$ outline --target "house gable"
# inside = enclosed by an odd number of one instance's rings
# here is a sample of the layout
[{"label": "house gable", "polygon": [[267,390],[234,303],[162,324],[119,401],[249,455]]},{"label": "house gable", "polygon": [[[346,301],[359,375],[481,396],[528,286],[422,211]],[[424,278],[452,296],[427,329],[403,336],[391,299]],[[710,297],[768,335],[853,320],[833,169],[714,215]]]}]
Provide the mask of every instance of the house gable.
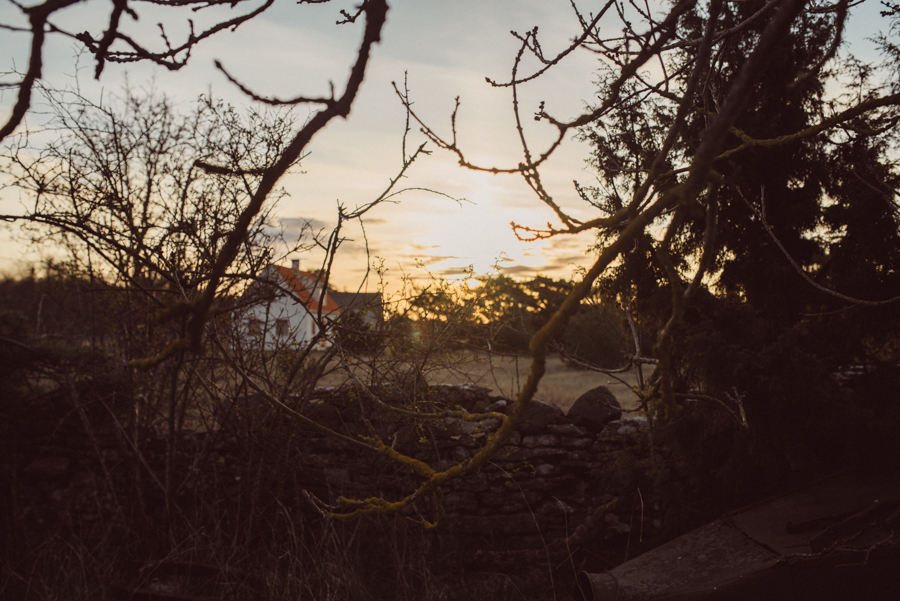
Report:
[{"label": "house gable", "polygon": [[[263,277],[252,286],[256,293],[263,293],[260,300],[250,306],[245,325],[248,335],[263,342],[266,350],[274,350],[292,344],[304,345],[312,341],[320,330],[316,320],[320,317],[336,320],[342,312],[358,314],[369,327],[373,327],[382,321],[382,297],[380,293],[367,293],[337,292],[325,289],[324,283],[311,273],[292,267],[268,265],[263,273]],[[325,347],[332,343],[328,340],[319,340]]]},{"label": "house gable", "polygon": [[324,296],[322,291],[323,283],[312,274],[298,269],[275,265],[270,265],[269,269],[281,280],[280,284],[289,289],[298,302],[312,313],[318,313],[321,304],[323,314],[339,313],[341,308],[329,291],[325,291]]},{"label": "house gable", "polygon": [[[260,295],[260,300],[249,307],[244,326],[249,339],[261,342],[266,350],[270,351],[295,345],[305,345],[311,342],[320,330],[316,322],[320,312],[322,317],[336,318],[342,310],[329,291],[324,291],[323,283],[312,274],[298,269],[269,264],[264,270],[261,279],[253,284],[254,294]],[[331,344],[326,340],[319,340],[325,346]]]}]

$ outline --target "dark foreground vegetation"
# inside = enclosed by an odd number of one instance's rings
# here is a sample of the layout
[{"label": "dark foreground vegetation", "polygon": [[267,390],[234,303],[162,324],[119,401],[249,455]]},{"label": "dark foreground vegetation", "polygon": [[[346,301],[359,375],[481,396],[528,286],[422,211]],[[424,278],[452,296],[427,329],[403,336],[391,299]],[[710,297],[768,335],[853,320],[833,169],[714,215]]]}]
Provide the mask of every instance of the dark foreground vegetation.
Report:
[{"label": "dark foreground vegetation", "polygon": [[[515,35],[520,46],[507,79],[488,82],[511,95],[522,159],[510,166],[473,164],[458,143],[456,111],[444,131],[418,117],[406,86],[396,86],[399,104],[408,109],[400,164],[385,191],[353,209],[338,206],[332,232],[305,230],[296,241],[279,239],[275,209],[282,182],[332,121],[349,115],[388,16],[386,0],[335,10],[341,26],[360,29],[354,60],[331,91],[281,101],[241,88],[257,103],[245,112],[205,96],[183,114],[166,97],[133,90],[94,101],[75,89],[55,89],[42,80],[42,46],[48,36],[67,36],[62,9],[82,9],[79,1],[51,0],[21,9],[24,21],[2,29],[29,39],[27,71],[3,75],[2,87],[16,91],[12,112],[0,131],[3,192],[23,200],[0,215],[65,259],[37,274],[3,282],[0,312],[0,409],[3,523],[0,593],[4,598],[417,598],[564,598],[589,556],[611,567],[643,543],[644,516],[660,520],[650,546],[785,486],[843,468],[882,467],[890,474],[899,455],[900,207],[898,200],[900,5],[883,2],[873,58],[853,56],[845,35],[858,3],[812,0],[682,1],[655,8],[637,3],[570,3],[577,36],[552,54],[537,28]],[[474,293],[437,280],[423,291],[407,281],[397,303],[383,302],[377,315],[326,310],[332,266],[349,222],[360,222],[396,196],[408,171],[434,147],[476,171],[520,176],[554,220],[545,226],[512,225],[523,241],[592,232],[596,241],[574,281],[489,279]],[[588,466],[581,446],[619,448],[566,484],[582,494],[605,473],[610,491],[582,522],[501,561],[451,531],[454,487],[476,487],[489,469],[555,472],[549,454]],[[239,0],[152,3],[175,22],[190,10],[187,39],[130,30],[138,1],[116,0],[99,30],[67,35],[92,57],[98,79],[111,63],[148,61],[173,70],[185,66],[194,47],[255,17],[273,3],[250,10]],[[645,428],[622,424],[587,435],[576,423],[556,423],[548,438],[522,436],[534,411],[546,411],[535,396],[550,354],[604,373],[632,370]],[[427,372],[456,367],[459,347],[529,352],[530,367],[514,399],[468,406],[434,393]],[[596,98],[575,118],[563,118],[543,101],[525,107],[523,90],[576,51],[598,56]],[[304,431],[372,461],[340,478],[372,484],[371,493],[343,496],[335,487],[308,494],[294,468],[315,464]],[[555,150],[574,134],[590,144],[590,180],[567,192],[546,189],[541,173]],[[306,309],[311,327],[300,343],[269,328],[248,311],[280,298]],[[273,280],[268,266],[309,251],[322,259],[310,292]],[[346,374],[355,420],[323,399],[317,383],[334,369]],[[592,533],[599,524],[628,533],[611,555]],[[531,141],[534,127],[547,128],[550,142],[539,150]],[[506,465],[512,447],[528,449],[524,463]],[[527,500],[528,490],[477,493]],[[639,521],[626,526],[614,511],[623,506]],[[285,105],[309,107],[309,119],[298,119]],[[195,28],[193,18],[202,7],[211,21]],[[584,219],[573,217],[575,202],[590,211]],[[25,121],[40,97],[40,119]]]},{"label": "dark foreground vegetation", "polygon": [[[0,567],[0,597],[8,599],[91,598],[96,599],[189,598],[274,599],[540,599],[549,591],[571,594],[578,565],[571,558],[545,557],[539,552],[540,527],[532,534],[528,548],[520,548],[522,538],[510,537],[511,550],[491,530],[462,536],[449,517],[432,529],[423,528],[422,516],[430,520],[435,505],[426,498],[413,511],[342,520],[338,517],[341,480],[329,484],[329,474],[348,471],[349,480],[370,482],[351,491],[400,500],[417,483],[413,473],[404,464],[349,448],[355,460],[321,459],[338,444],[301,419],[303,415],[342,433],[341,420],[327,410],[339,405],[307,403],[310,392],[286,395],[281,409],[248,387],[230,380],[222,355],[211,352],[201,360],[168,372],[168,381],[156,381],[124,362],[121,350],[131,344],[148,344],[157,331],[135,315],[129,291],[49,265],[45,274],[0,282],[0,329],[0,453],[2,457],[2,555]],[[382,367],[355,391],[375,390],[396,407],[427,405],[415,374],[456,359],[460,347],[476,343],[479,320],[460,302],[459,313],[473,315],[467,323],[457,315],[452,335],[446,320],[427,317],[388,319],[376,330],[354,330],[355,340],[343,352]],[[380,425],[392,412],[367,403],[355,433],[392,435]],[[432,426],[409,422],[412,429],[395,448],[423,447],[426,451],[439,442]],[[288,370],[299,359],[295,350],[283,349],[269,356],[275,371]],[[525,552],[527,556],[487,560],[475,553],[494,550]],[[322,365],[308,358],[301,371],[311,378]],[[504,493],[511,506],[521,502],[521,489]],[[437,399],[435,410],[455,406],[459,399]],[[512,470],[534,470],[534,464],[509,464]],[[393,374],[389,394],[383,388],[384,374]],[[423,335],[410,337],[410,322]],[[622,537],[611,548],[621,553]],[[418,365],[409,357],[429,359]],[[465,365],[450,365],[463,374]],[[306,380],[296,378],[298,391]]]},{"label": "dark foreground vegetation", "polygon": [[[300,394],[284,398],[288,409],[274,407],[244,385],[229,386],[221,358],[212,353],[186,371],[157,384],[116,357],[115,349],[130,335],[133,317],[120,322],[126,292],[52,267],[47,275],[2,281],[2,362],[3,549],[1,590],[3,599],[93,598],[366,599],[515,599],[578,598],[574,578],[582,571],[601,572],[668,538],[760,496],[837,469],[891,468],[900,452],[895,434],[900,422],[889,392],[898,382],[894,364],[856,366],[824,374],[836,396],[819,398],[818,413],[801,422],[756,420],[751,431],[742,430],[722,408],[697,402],[672,426],[661,420],[627,447],[602,456],[606,463],[579,476],[603,492],[592,504],[601,512],[616,510],[624,519],[572,538],[586,518],[578,517],[563,532],[539,526],[531,538],[503,534],[512,515],[496,515],[482,533],[461,532],[457,511],[479,513],[449,486],[444,503],[448,514],[435,528],[422,528],[433,519],[434,502],[426,499],[403,511],[346,520],[336,517],[360,505],[340,507],[339,494],[364,491],[394,502],[416,485],[416,475],[401,463],[348,449],[361,460],[351,463],[322,458],[345,443],[325,437],[298,416],[302,415],[343,433],[348,413],[332,402],[308,404]],[[398,430],[378,426],[392,414],[360,398],[368,388],[398,408],[413,402],[421,410],[459,404],[461,399],[428,397],[414,378],[394,378],[390,392],[367,381],[362,389],[349,384],[353,407],[364,402],[365,426],[349,432],[380,432],[396,449],[407,454],[447,442],[440,420]],[[448,321],[420,314],[414,322],[424,334],[412,339],[405,324],[390,342],[394,362],[381,365],[409,375],[409,356],[425,354],[434,366],[480,338],[471,332],[508,326],[508,319],[481,321],[457,298],[457,309],[473,317],[444,339],[439,334]],[[391,328],[385,323],[378,332],[358,332],[357,341],[369,361]],[[784,372],[787,382],[813,372],[816,366],[800,361]],[[532,497],[521,486],[501,493],[511,507]],[[513,470],[535,471],[535,460],[506,464],[503,450],[495,460]],[[296,358],[294,351],[281,351],[282,370]],[[760,433],[765,423],[789,442]],[[371,483],[347,490],[345,480]],[[476,414],[485,407],[461,403]]]},{"label": "dark foreground vegetation", "polygon": [[109,340],[116,327],[126,326],[109,317],[122,310],[116,291],[83,279],[56,276],[3,282],[2,288],[0,434],[3,461],[1,598],[6,599],[129,599],[136,589],[154,590],[159,598],[189,592],[191,598],[276,599],[385,599],[508,598],[516,586],[505,576],[490,574],[460,578],[460,553],[409,519],[395,515],[345,522],[309,517],[309,502],[303,497],[294,478],[303,459],[296,447],[308,432],[292,419],[259,419],[237,406],[227,418],[213,402],[180,408],[175,440],[147,392],[152,384],[91,341]]}]

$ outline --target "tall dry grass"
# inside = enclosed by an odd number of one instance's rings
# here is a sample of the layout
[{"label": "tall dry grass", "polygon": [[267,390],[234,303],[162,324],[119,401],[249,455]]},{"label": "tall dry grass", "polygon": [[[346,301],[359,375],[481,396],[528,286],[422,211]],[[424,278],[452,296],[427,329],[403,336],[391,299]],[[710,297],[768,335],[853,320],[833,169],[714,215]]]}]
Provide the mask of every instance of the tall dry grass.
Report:
[{"label": "tall dry grass", "polygon": [[[249,522],[258,522],[253,531],[245,524],[229,523],[229,519],[188,519],[186,515],[167,524],[136,513],[114,517],[115,524],[87,526],[67,519],[41,532],[17,519],[16,530],[30,530],[27,537],[7,541],[6,550],[0,558],[0,599],[5,601],[110,600],[152,599],[156,601],[215,599],[219,601],[446,601],[527,601],[558,598],[560,592],[547,569],[515,574],[484,570],[465,562],[465,556],[444,534],[429,532],[399,516],[378,516],[352,523],[325,523],[308,520],[285,507],[274,513],[243,516]],[[236,500],[208,498],[204,518],[223,512],[220,504]]]},{"label": "tall dry grass", "polygon": [[[184,437],[171,464],[180,484],[172,496],[172,510],[167,512],[159,476],[165,467],[166,431],[148,431],[138,450],[122,446],[116,436],[103,434],[110,424],[99,415],[81,425],[101,440],[98,448],[88,444],[92,437],[72,431],[69,466],[56,474],[0,470],[0,601],[155,599],[159,601],[199,599],[271,601],[308,600],[510,601],[554,598],[558,583],[549,578],[550,567],[518,573],[486,571],[471,563],[471,546],[455,541],[450,530],[432,532],[400,515],[377,516],[354,522],[330,522],[311,511],[300,490],[305,460],[302,431],[288,419],[248,412],[236,411],[224,427],[195,438]],[[22,444],[1,460],[27,464],[36,455],[32,444]],[[62,444],[55,429],[48,440],[30,442]],[[387,470],[377,482],[388,482],[393,472]],[[107,471],[96,453],[105,457]]]}]

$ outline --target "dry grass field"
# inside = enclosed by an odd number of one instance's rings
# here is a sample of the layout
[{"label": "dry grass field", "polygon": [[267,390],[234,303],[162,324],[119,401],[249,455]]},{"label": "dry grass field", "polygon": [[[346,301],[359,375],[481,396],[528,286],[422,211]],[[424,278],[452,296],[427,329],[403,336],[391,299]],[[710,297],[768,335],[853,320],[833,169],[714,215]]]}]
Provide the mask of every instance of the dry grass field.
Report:
[{"label": "dry grass field", "polygon": [[[443,366],[428,372],[428,380],[430,384],[472,383],[492,389],[497,394],[514,397],[527,376],[531,359],[526,356],[515,356],[481,353],[457,353],[441,361]],[[631,410],[637,408],[637,398],[630,388],[636,383],[634,373],[617,374],[624,383],[610,375],[569,367],[556,355],[547,360],[547,371],[540,384],[536,399],[555,404],[566,411],[581,394],[597,386],[607,386],[615,395],[624,409]],[[347,378],[334,374],[321,381],[322,385],[341,385]]]},{"label": "dry grass field", "polygon": [[[637,398],[630,388],[636,383],[633,372],[618,375],[625,383],[617,380],[609,375],[570,367],[557,356],[551,356],[547,362],[547,371],[541,381],[535,398],[542,401],[554,403],[566,412],[578,397],[585,392],[598,386],[607,386],[615,395],[624,409],[635,409]],[[437,374],[434,383],[458,383],[469,381],[492,389],[498,394],[514,397],[527,376],[530,365],[530,356],[508,356],[479,354],[473,358],[469,368],[463,373]]]}]

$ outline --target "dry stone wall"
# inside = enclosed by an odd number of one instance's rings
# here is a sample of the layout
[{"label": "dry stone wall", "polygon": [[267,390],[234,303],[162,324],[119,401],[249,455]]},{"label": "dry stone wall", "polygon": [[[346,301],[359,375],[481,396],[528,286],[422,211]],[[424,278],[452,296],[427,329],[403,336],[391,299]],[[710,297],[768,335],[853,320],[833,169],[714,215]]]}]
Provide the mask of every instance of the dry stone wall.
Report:
[{"label": "dry stone wall", "polygon": [[[628,499],[617,512],[606,516],[602,538],[624,537],[635,527],[647,535],[661,526],[652,505],[634,511],[631,501],[637,491],[623,470],[646,455],[646,417],[625,417],[601,423],[590,420],[573,421],[554,405],[534,401],[520,428],[479,473],[450,482],[443,495],[451,532],[482,547],[533,548],[569,534],[597,508],[617,497]],[[343,442],[310,433],[303,446],[310,451],[304,456],[306,484],[320,498],[350,497],[365,498],[376,493],[394,501],[412,490],[420,480],[393,465],[360,456],[360,451]],[[473,456],[501,424],[496,418],[477,423],[451,417],[425,427],[383,417],[377,428],[386,443],[440,471]],[[505,411],[510,401],[489,395],[487,389],[470,386],[435,388],[430,392],[444,404],[461,406],[472,412]],[[359,403],[346,398],[346,392],[319,391],[319,413],[332,412],[332,426],[351,436],[360,433],[363,419]],[[428,499],[405,510],[411,516],[431,517]]]},{"label": "dry stone wall", "polygon": [[[535,400],[518,431],[482,470],[449,483],[443,492],[448,519],[445,532],[472,548],[533,549],[572,533],[598,507],[617,497],[624,499],[617,512],[605,516],[600,539],[623,539],[639,527],[645,538],[660,526],[653,505],[634,506],[636,488],[629,468],[646,456],[645,418],[626,417],[603,423],[571,419],[556,407]],[[320,522],[310,496],[332,503],[340,496],[359,499],[375,496],[396,501],[415,489],[423,480],[408,467],[343,441],[303,428],[283,414],[251,399],[240,399],[217,431],[182,436],[174,466],[179,480],[178,499],[189,511],[190,504],[220,499],[236,506],[261,508],[270,503],[274,513],[286,508]],[[140,486],[146,507],[162,506],[161,492],[145,474],[146,467],[162,473],[165,467],[165,439],[146,441],[138,458],[113,428],[96,432],[93,440],[78,432],[81,424],[69,418],[65,427],[56,424],[46,441],[4,467],[4,473],[21,493],[17,502],[29,517],[42,522],[59,518],[104,521],[117,513],[112,501],[98,503],[97,488],[103,492],[103,470],[96,456],[99,449],[109,474],[126,488]],[[440,470],[471,457],[500,426],[499,419],[488,419],[478,423],[451,418],[433,422],[414,422],[373,406],[360,391],[318,389],[298,407],[310,417],[351,438],[376,431],[385,443]],[[476,387],[435,387],[426,392],[431,408],[462,406],[470,412],[505,411],[510,402]],[[433,518],[430,496],[404,510],[409,517]],[[378,396],[389,403],[391,390],[380,390]]]}]

